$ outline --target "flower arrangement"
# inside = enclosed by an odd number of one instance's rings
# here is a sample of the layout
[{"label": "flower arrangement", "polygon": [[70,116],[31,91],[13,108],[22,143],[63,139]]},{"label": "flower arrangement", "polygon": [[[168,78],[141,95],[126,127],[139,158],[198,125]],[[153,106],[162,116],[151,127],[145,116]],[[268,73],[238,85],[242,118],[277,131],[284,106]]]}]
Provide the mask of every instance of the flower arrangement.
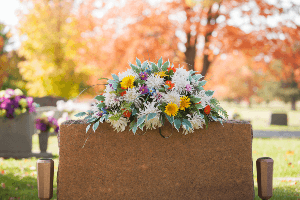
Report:
[{"label": "flower arrangement", "polygon": [[51,112],[43,113],[41,118],[37,118],[35,121],[36,129],[38,130],[38,134],[40,134],[42,132],[49,132],[53,133],[54,132],[58,133],[59,129],[59,126],[57,120],[53,117],[54,113],[53,111],[49,111]]},{"label": "flower arrangement", "polygon": [[[178,131],[182,127],[184,134],[192,133],[196,129],[203,128],[204,123],[208,127],[208,121],[218,121],[222,124],[223,119],[228,118],[227,112],[220,106],[218,101],[212,97],[214,91],[206,91],[201,87],[205,85],[206,81],[199,81],[204,76],[197,74],[193,70],[187,71],[183,67],[176,68],[167,61],[163,64],[162,58],[159,59],[157,64],[146,61],[142,63],[137,57],[136,60],[136,65],[130,64],[131,68],[124,72],[118,75],[112,74],[113,79],[101,78],[99,80],[104,79],[108,80],[104,93],[95,97],[97,102],[93,105],[90,111],[77,113],[75,116],[80,117],[84,116],[88,123],[93,123],[93,130],[95,131],[99,125],[105,121],[113,126],[116,131],[124,131],[128,124],[130,129],[135,134],[138,128],[153,129],[160,128],[167,119]],[[87,132],[92,124],[89,124],[86,129]]]},{"label": "flower arrangement", "polygon": [[0,116],[5,118],[12,119],[13,119],[19,115],[28,111],[31,113],[36,112],[35,107],[38,107],[39,105],[33,102],[33,98],[31,97],[26,97],[20,89],[14,89],[16,90],[11,89],[7,89],[5,90],[1,90],[0,93]]}]

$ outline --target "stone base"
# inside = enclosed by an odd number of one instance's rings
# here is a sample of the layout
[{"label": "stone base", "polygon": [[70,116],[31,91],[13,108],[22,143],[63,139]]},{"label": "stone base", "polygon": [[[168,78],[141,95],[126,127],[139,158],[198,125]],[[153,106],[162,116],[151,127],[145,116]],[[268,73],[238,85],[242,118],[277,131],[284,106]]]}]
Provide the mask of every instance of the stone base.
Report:
[{"label": "stone base", "polygon": [[51,152],[42,153],[34,151],[34,152],[29,153],[25,152],[21,152],[5,153],[0,153],[0,157],[3,157],[4,159],[13,158],[17,159],[28,158],[34,157],[39,158],[53,158],[53,156]]},{"label": "stone base", "polygon": [[[187,135],[182,135],[182,128],[179,133],[167,122],[162,128],[162,135],[171,137],[163,138],[157,129],[145,131],[138,130],[136,135],[127,129],[123,132],[117,132],[106,122],[100,124],[94,133],[91,128],[86,134],[87,124],[82,121],[74,121],[70,120],[62,123],[58,136],[59,148],[59,164],[57,178],[57,199],[61,200],[78,199],[157,199],[172,200],[193,199],[230,200],[234,199],[253,200],[255,196],[253,174],[252,142],[253,136],[251,123],[236,121],[226,121],[223,126],[218,122],[211,122],[207,130],[203,128]],[[89,137],[83,149],[82,148],[88,136]]]}]

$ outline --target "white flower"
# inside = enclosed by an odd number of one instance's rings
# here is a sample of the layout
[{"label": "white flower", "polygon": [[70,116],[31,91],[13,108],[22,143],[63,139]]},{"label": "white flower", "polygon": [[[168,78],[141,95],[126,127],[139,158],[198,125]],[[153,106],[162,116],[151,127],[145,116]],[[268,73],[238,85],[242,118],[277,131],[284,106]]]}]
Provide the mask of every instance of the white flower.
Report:
[{"label": "white flower", "polygon": [[197,93],[193,96],[200,98],[201,98],[201,104],[203,107],[207,107],[205,106],[210,105],[210,100],[212,97],[213,96],[208,96],[205,94],[205,90],[200,90],[202,91],[196,92]]},{"label": "white flower", "polygon": [[107,107],[113,106],[116,105],[116,101],[115,100],[117,99],[117,95],[114,93],[104,93],[103,96],[105,96],[105,100],[104,102]]},{"label": "white flower", "polygon": [[128,88],[128,90],[127,90],[125,95],[123,96],[125,101],[129,102],[133,102],[140,94],[137,89],[138,88]]},{"label": "white flower", "polygon": [[201,118],[202,117],[195,112],[192,117],[190,114],[187,114],[188,120],[191,124],[193,128],[189,128],[189,129],[188,131],[184,125],[182,125],[184,132],[183,130],[183,134],[187,135],[188,133],[192,133],[195,131],[192,129],[195,129],[203,128],[203,124],[205,124],[205,120]]},{"label": "white flower", "polygon": [[24,94],[23,93],[20,89],[15,89],[14,92],[16,96],[20,96]]},{"label": "white flower", "polygon": [[115,129],[117,132],[122,131],[120,132],[124,131],[127,125],[127,123],[130,121],[126,118],[122,117],[121,116],[119,120],[112,120],[108,119],[108,122],[110,122],[112,127],[115,128]]},{"label": "white flower", "polygon": [[57,110],[59,111],[63,111],[64,109],[65,102],[62,100],[60,100],[56,102]]},{"label": "white flower", "polygon": [[121,80],[126,77],[132,75],[133,77],[134,75],[136,79],[138,76],[137,72],[136,74],[131,68],[126,71],[122,73],[120,73],[118,74],[119,78],[119,81],[123,81]]},{"label": "white flower", "polygon": [[190,84],[189,77],[189,72],[187,71],[183,68],[178,68],[174,74],[172,78],[172,83],[176,84],[175,85],[175,90],[176,90],[180,93],[184,92],[185,91],[187,90],[185,89],[187,84]]},{"label": "white flower", "polygon": [[4,97],[6,93],[5,90],[1,90],[0,93],[0,98],[3,98]]},{"label": "white flower", "polygon": [[179,108],[180,104],[180,95],[176,90],[172,90],[166,93],[167,94],[162,93],[163,97],[162,96],[162,101],[168,103],[175,103]]},{"label": "white flower", "polygon": [[152,75],[149,76],[146,81],[146,84],[148,88],[152,88],[159,89],[163,84],[164,86],[164,78],[162,78],[158,75],[156,75],[156,76],[152,74]]},{"label": "white flower", "polygon": [[139,115],[138,113],[138,118],[142,117],[143,115],[147,115],[151,113],[156,113],[156,115],[153,119],[147,120],[148,116],[146,117],[145,122],[146,129],[156,129],[156,127],[161,127],[162,125],[159,119],[159,118],[161,111],[162,110],[159,110],[156,104],[158,103],[154,101],[152,102],[144,102],[144,105],[145,109],[140,111]]}]

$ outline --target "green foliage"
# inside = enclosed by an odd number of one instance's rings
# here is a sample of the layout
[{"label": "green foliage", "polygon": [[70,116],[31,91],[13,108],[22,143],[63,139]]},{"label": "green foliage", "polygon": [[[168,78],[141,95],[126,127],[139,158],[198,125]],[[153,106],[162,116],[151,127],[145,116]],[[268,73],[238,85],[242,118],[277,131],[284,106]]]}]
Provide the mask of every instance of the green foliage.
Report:
[{"label": "green foliage", "polygon": [[213,107],[214,105],[214,109],[215,109],[217,113],[221,113],[222,117],[224,118],[228,118],[228,114],[227,114],[226,110],[223,109],[220,105],[219,101],[217,99],[213,98],[211,98],[210,102]]},{"label": "green foliage", "polygon": [[89,77],[96,73],[90,67],[78,61],[78,56],[77,52],[80,48],[84,48],[84,44],[77,39],[81,37],[81,32],[77,27],[79,23],[78,19],[72,16],[71,11],[73,7],[73,1],[65,1],[61,2],[61,6],[55,3],[51,6],[47,0],[42,0],[37,3],[33,3],[33,6],[23,16],[18,29],[21,35],[27,35],[27,40],[23,41],[19,53],[27,59],[20,63],[20,72],[27,82],[26,87],[30,96],[45,96],[50,95],[63,97],[68,99],[76,97],[80,92],[82,88],[86,88]]}]

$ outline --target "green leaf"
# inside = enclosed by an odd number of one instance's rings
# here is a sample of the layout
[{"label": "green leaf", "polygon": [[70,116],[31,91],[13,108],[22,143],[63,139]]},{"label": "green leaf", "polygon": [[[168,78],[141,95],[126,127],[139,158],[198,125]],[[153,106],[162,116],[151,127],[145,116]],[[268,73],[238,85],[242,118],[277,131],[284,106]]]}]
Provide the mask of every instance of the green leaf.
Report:
[{"label": "green leaf", "polygon": [[118,85],[119,84],[115,82],[112,84],[113,88],[113,89],[117,89]]},{"label": "green leaf", "polygon": [[98,120],[93,126],[93,130],[95,133],[95,131],[98,127],[100,122]]},{"label": "green leaf", "polygon": [[139,127],[142,131],[143,129],[143,128],[145,125],[145,123],[143,123],[139,125]]},{"label": "green leaf", "polygon": [[200,81],[198,85],[199,86],[204,86],[205,85],[207,81],[203,80],[204,81]]},{"label": "green leaf", "polygon": [[205,115],[204,115],[206,127],[206,131],[208,127],[208,122],[209,120],[207,116]]},{"label": "green leaf", "polygon": [[[138,128],[137,123],[134,123],[132,126],[132,130],[135,135],[137,129]],[[134,122],[134,121],[133,120],[133,122]]]},{"label": "green leaf", "polygon": [[132,115],[134,115],[138,112],[137,111],[134,107],[134,109],[132,109]]},{"label": "green leaf", "polygon": [[199,103],[201,100],[201,98],[195,97],[193,96],[191,99],[192,102],[195,103]]},{"label": "green leaf", "polygon": [[194,80],[197,81],[203,77],[201,74],[195,74],[193,77]]},{"label": "green leaf", "polygon": [[110,79],[109,78],[108,83],[111,84],[115,83],[115,80]]},{"label": "green leaf", "polygon": [[166,114],[165,115],[170,123],[173,124],[174,120],[174,116],[171,116],[171,117]]},{"label": "green leaf", "polygon": [[91,125],[92,124],[89,124],[86,129],[86,133],[87,133]]},{"label": "green leaf", "polygon": [[179,132],[179,129],[181,125],[181,120],[179,119],[175,119],[174,122],[175,127]]},{"label": "green leaf", "polygon": [[149,113],[147,119],[148,120],[150,120],[156,117],[157,113]]},{"label": "green leaf", "polygon": [[105,116],[102,116],[100,119],[101,124],[105,118]]},{"label": "green leaf", "polygon": [[139,74],[140,72],[139,68],[136,66],[132,64],[130,64],[131,67],[133,71]]},{"label": "green leaf", "polygon": [[105,105],[105,103],[101,103],[96,106],[100,109],[102,109]]},{"label": "green leaf", "polygon": [[146,61],[144,61],[142,65],[142,69],[145,70],[148,66],[148,62]]},{"label": "green leaf", "polygon": [[137,122],[137,126],[138,126],[144,122],[146,118],[147,115],[143,115],[143,116],[139,118]]},{"label": "green leaf", "polygon": [[170,64],[168,60],[167,62],[164,63],[162,67],[162,70],[165,71],[166,71]]},{"label": "green leaf", "polygon": [[108,119],[112,120],[116,120],[115,121],[119,120],[122,115],[123,114],[116,114],[112,116]]},{"label": "green leaf", "polygon": [[164,88],[160,88],[159,91],[160,92],[164,92],[166,90]]},{"label": "green leaf", "polygon": [[[184,118],[182,123],[186,125],[186,128],[187,126],[192,129],[193,128],[191,122],[190,124],[189,120],[185,119]],[[187,129],[187,130],[188,130],[189,129]]]},{"label": "green leaf", "polygon": [[138,67],[141,67],[141,62],[137,57],[136,59],[136,63]]},{"label": "green leaf", "polygon": [[158,72],[159,70],[156,64],[151,62],[152,68],[153,73],[154,72]]},{"label": "green leaf", "polygon": [[97,120],[97,118],[93,117],[87,121],[87,123],[91,123]]},{"label": "green leaf", "polygon": [[157,64],[158,68],[161,68],[163,60],[162,61],[162,56],[158,61],[158,66]]},{"label": "green leaf", "polygon": [[86,115],[86,113],[84,112],[79,112],[81,113],[77,113],[77,114],[73,116],[77,117],[81,117]]},{"label": "green leaf", "polygon": [[195,72],[196,72],[198,71],[189,70],[191,71],[189,71],[191,77]]},{"label": "green leaf", "polygon": [[119,78],[116,74],[112,74],[112,76],[114,79],[114,80],[119,82]]},{"label": "green leaf", "polygon": [[212,96],[214,92],[214,91],[209,90],[204,93],[208,96]]},{"label": "green leaf", "polygon": [[204,90],[204,88],[200,86],[196,87],[199,89],[197,90],[201,90],[199,91]]},{"label": "green leaf", "polygon": [[197,104],[194,106],[198,109],[200,109],[204,108],[201,104]]},{"label": "green leaf", "polygon": [[105,101],[105,96],[101,95],[99,95],[94,98],[95,99],[99,101]]},{"label": "green leaf", "polygon": [[90,116],[89,114],[88,116],[84,118],[84,120],[88,120],[92,118],[91,114]]}]

